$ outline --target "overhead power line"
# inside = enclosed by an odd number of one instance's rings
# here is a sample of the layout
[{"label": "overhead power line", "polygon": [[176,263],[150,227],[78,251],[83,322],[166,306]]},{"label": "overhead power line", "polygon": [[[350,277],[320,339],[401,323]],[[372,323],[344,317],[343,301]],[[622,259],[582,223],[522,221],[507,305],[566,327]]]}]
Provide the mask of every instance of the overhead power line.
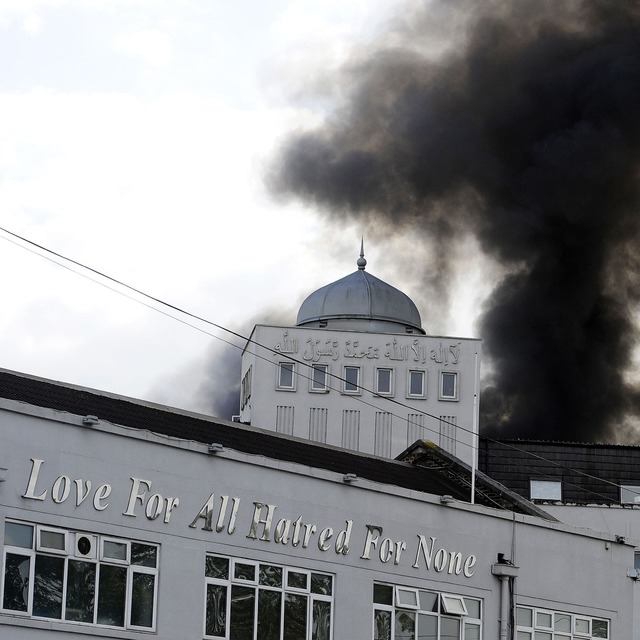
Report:
[{"label": "overhead power line", "polygon": [[[145,292],[105,273],[50,249],[0,226],[0,231],[10,237],[4,239],[55,264],[144,306],[235,348],[242,350],[248,344],[254,344],[281,358],[285,358],[304,367],[308,370],[312,369],[313,365],[275,350],[227,327],[200,316]],[[508,443],[483,436],[486,441],[499,444],[504,447],[542,461],[550,465],[599,482],[620,488],[620,484],[587,473],[548,459],[543,456]],[[375,396],[381,400],[425,416],[441,423],[445,423],[467,433],[475,435],[472,429],[448,421],[439,416],[423,411],[394,398],[378,395],[371,389],[358,384],[360,389]],[[243,341],[244,345],[238,345],[151,304],[130,295],[126,291],[131,292],[160,306],[217,329]],[[592,495],[609,501],[609,497],[564,481],[566,485],[575,486]],[[380,406],[354,395],[353,400],[372,407]],[[341,376],[327,372],[328,376],[340,384],[346,382]],[[279,364],[256,353],[256,357],[263,359],[274,366]],[[556,476],[541,474],[539,470],[524,466],[537,474],[551,478]],[[477,445],[460,441],[461,444],[474,449],[478,449]],[[309,380],[313,374],[312,370],[310,376],[298,371],[301,377]],[[390,412],[392,416],[405,420],[405,416]],[[78,271],[67,265],[72,265],[86,272]],[[335,387],[330,387],[331,390],[340,390]],[[498,456],[488,451],[488,455]],[[22,245],[17,240],[26,244]],[[55,260],[51,256],[62,261]]]}]

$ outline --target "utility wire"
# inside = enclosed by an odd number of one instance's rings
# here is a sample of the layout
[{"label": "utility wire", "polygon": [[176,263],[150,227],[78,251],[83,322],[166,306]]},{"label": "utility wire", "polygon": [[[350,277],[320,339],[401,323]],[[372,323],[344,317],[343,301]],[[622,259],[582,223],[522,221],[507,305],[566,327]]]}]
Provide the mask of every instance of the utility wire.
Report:
[{"label": "utility wire", "polygon": [[[298,372],[301,377],[311,381],[314,365],[280,352],[224,326],[185,310],[104,273],[28,239],[0,226],[0,231],[11,237],[4,239],[49,261],[146,307],[240,350],[246,348],[246,344],[253,344],[281,358],[285,358],[311,370],[311,376]],[[64,264],[65,262],[75,266],[106,281],[123,288],[166,308],[213,327],[245,342],[245,346],[236,344],[133,296]],[[620,484],[587,473],[548,459],[541,455],[495,439],[483,436],[485,440],[542,461],[551,465],[620,489]],[[474,435],[473,430],[446,420],[441,417],[413,407],[391,397],[383,396],[364,386],[358,385],[359,389],[385,401],[409,410],[413,413],[420,414]],[[608,501],[608,497],[565,481],[565,483]],[[353,400],[378,409],[379,405],[367,401],[361,397],[354,395]],[[340,376],[326,371],[327,375],[340,384],[344,384],[346,380]],[[556,478],[529,467],[524,467],[542,476]],[[479,450],[478,445],[462,442],[458,443]],[[270,359],[255,353],[256,357],[260,358],[276,366]],[[393,416],[405,420],[404,416],[389,412]],[[489,455],[499,457],[495,453],[484,451]],[[10,238],[19,240],[29,246],[23,245]],[[64,262],[52,259],[48,254]],[[45,253],[35,251],[29,247],[37,249]],[[328,387],[332,390],[340,390],[334,387]],[[435,434],[435,430],[427,429]]]}]

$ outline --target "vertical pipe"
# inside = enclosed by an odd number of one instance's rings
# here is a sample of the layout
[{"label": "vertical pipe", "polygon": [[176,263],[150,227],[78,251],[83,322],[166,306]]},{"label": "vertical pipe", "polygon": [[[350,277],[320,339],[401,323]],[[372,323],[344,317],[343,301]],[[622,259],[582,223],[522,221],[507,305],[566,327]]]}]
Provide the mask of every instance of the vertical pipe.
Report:
[{"label": "vertical pipe", "polygon": [[480,375],[479,368],[480,366],[478,353],[476,349],[475,358],[475,371],[473,419],[472,430],[472,457],[471,492],[470,503],[474,505],[475,501],[476,470],[478,465],[479,445],[479,379]]},{"label": "vertical pipe", "polygon": [[508,640],[508,624],[510,615],[509,606],[509,576],[503,575],[500,577],[501,587],[500,624],[500,640]]}]

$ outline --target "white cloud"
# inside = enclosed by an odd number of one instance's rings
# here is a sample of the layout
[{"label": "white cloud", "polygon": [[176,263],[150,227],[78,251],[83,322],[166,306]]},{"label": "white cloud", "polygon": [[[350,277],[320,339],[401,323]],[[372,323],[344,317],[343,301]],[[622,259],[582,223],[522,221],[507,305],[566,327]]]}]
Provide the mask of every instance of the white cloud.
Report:
[{"label": "white cloud", "polygon": [[170,35],[165,32],[155,29],[148,29],[119,35],[114,42],[114,47],[116,50],[141,59],[150,64],[156,66],[161,67],[169,63],[174,53],[174,46]]}]

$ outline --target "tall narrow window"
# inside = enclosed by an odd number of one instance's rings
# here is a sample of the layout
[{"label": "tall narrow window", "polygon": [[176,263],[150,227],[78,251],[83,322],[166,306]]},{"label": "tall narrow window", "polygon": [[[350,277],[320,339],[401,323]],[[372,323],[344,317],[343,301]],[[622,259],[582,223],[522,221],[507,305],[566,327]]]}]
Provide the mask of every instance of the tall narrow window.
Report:
[{"label": "tall narrow window", "polygon": [[457,372],[441,372],[440,397],[441,400],[458,400],[458,376]]},{"label": "tall narrow window", "polygon": [[407,391],[407,397],[414,398],[425,398],[426,396],[425,371],[419,370],[411,370],[408,372]]},{"label": "tall narrow window", "polygon": [[344,393],[359,393],[360,391],[359,385],[360,369],[359,367],[345,366],[343,373],[343,389]]},{"label": "tall narrow window", "polygon": [[328,366],[323,364],[313,364],[311,372],[311,391],[318,392],[323,392],[328,391]]},{"label": "tall narrow window", "polygon": [[280,362],[278,368],[278,373],[277,388],[281,390],[295,390],[294,363],[288,362]]},{"label": "tall narrow window", "polygon": [[376,368],[375,381],[375,392],[381,395],[393,395],[393,370],[389,368]]}]

